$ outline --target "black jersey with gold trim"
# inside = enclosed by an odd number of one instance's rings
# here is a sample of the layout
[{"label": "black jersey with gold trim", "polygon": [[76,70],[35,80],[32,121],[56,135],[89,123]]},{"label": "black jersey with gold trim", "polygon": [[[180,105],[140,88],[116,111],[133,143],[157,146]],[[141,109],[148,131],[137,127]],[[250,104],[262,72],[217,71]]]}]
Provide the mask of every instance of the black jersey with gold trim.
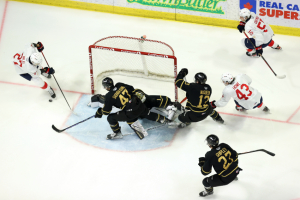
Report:
[{"label": "black jersey with gold trim", "polygon": [[102,114],[104,115],[108,115],[111,111],[113,106],[123,110],[131,99],[132,99],[134,89],[133,86],[129,85],[119,82],[120,83],[116,83],[114,87],[105,95],[105,102],[102,110]]},{"label": "black jersey with gold trim", "polygon": [[185,91],[186,91],[186,95],[187,99],[186,107],[187,109],[197,113],[206,112],[209,108],[209,101],[212,91],[211,87],[207,84],[189,83],[183,80],[184,76],[182,74],[178,74],[177,78],[175,83],[177,87]]},{"label": "black jersey with gold trim", "polygon": [[216,173],[222,177],[226,177],[228,176],[237,169],[238,169],[238,155],[236,151],[232,149],[229,145],[225,143],[221,143],[218,147],[206,153],[205,158],[205,162],[203,166],[201,167],[201,171],[203,175],[208,175],[211,171],[212,167],[213,167]]}]

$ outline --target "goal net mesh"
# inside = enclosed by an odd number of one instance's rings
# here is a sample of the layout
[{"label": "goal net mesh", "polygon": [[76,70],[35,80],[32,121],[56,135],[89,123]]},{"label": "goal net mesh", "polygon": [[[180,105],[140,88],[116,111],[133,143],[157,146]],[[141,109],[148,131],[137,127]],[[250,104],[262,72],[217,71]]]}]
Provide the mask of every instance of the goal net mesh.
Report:
[{"label": "goal net mesh", "polygon": [[177,75],[177,61],[172,48],[167,44],[159,41],[137,38],[121,36],[111,36],[100,40],[99,40],[89,47],[90,55],[91,88],[93,95],[99,88],[99,82],[107,76],[114,75],[122,75],[132,77],[136,77],[148,79],[152,79],[174,83],[172,90],[174,90],[174,97],[169,97],[177,101],[177,88],[174,82]]}]

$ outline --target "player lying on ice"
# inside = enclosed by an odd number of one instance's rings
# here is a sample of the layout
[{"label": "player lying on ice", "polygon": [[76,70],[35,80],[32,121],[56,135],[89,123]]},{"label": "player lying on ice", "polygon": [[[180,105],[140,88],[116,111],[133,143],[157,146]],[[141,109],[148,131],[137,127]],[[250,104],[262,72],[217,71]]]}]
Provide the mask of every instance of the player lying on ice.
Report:
[{"label": "player lying on ice", "polygon": [[[241,34],[244,30],[249,36],[253,37],[249,39],[252,41],[250,42],[248,38],[242,39],[242,44],[247,50],[246,55],[250,56],[251,57],[258,57],[263,54],[263,48],[268,47],[268,46],[272,48],[277,50],[281,50],[282,49],[277,43],[273,41],[272,37],[274,36],[274,32],[273,31],[269,25],[265,24],[261,18],[257,16],[247,8],[244,8],[240,10],[240,23],[237,27]],[[255,45],[255,49],[254,47],[251,43],[251,42]]]},{"label": "player lying on ice", "polygon": [[[109,92],[104,96],[99,94],[92,96],[91,100],[93,100],[88,104],[92,107],[98,107],[103,103],[103,108],[100,107],[95,114],[95,118],[100,118],[104,115],[108,115],[107,119],[113,132],[112,134],[107,135],[107,139],[115,139],[122,138],[121,128],[119,125],[119,121],[126,121],[127,123],[141,139],[148,135],[147,131],[143,127],[138,120],[138,118],[144,118],[164,124],[165,123],[169,123],[173,117],[177,109],[178,104],[172,102],[168,97],[162,96],[155,96],[147,95],[142,91],[138,89],[134,90],[133,86],[122,83],[118,83],[114,84],[112,79],[108,77],[103,79],[102,83],[103,87]],[[151,112],[149,111],[153,107],[167,108],[168,118],[157,113]],[[113,106],[120,109],[121,111],[115,113],[111,113]]]},{"label": "player lying on ice", "polygon": [[[169,121],[166,120],[172,120],[177,110],[181,110],[181,104],[177,102],[172,102],[170,98],[166,96],[158,95],[148,95],[145,93],[140,89],[135,89],[133,92],[137,97],[141,99],[142,103],[144,103],[149,110],[153,108],[155,108],[154,112],[149,112],[147,116],[143,117],[139,117],[148,119],[152,121],[156,121],[161,123],[165,123]],[[101,94],[96,94],[91,97],[91,101],[87,105],[94,108],[102,106],[102,104],[105,104],[105,96]]]},{"label": "player lying on ice", "polygon": [[52,68],[45,67],[44,69],[41,65],[42,63],[42,57],[39,52],[42,52],[44,49],[44,45],[40,42],[36,42],[38,43],[31,43],[26,46],[24,50],[20,52],[15,54],[13,58],[13,62],[16,71],[20,76],[29,81],[32,81],[36,85],[44,90],[48,91],[51,97],[55,99],[56,96],[53,90],[40,76],[41,74],[47,78],[51,78],[51,74],[55,74],[55,70]]},{"label": "player lying on ice", "polygon": [[225,87],[223,91],[222,98],[219,100],[210,102],[213,108],[226,106],[230,99],[233,98],[236,105],[236,110],[245,112],[246,110],[258,108],[267,113],[271,112],[270,111],[269,108],[265,105],[263,103],[263,98],[260,92],[254,88],[249,85],[253,82],[251,78],[245,74],[240,74],[235,77],[231,76],[233,75],[229,73],[223,73],[221,79],[223,83],[224,83]]}]

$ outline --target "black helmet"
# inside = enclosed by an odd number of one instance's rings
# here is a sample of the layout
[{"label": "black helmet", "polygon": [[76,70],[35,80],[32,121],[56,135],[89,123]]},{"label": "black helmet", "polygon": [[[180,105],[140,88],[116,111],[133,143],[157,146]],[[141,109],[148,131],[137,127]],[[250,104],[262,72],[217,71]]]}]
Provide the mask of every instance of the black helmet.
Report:
[{"label": "black helmet", "polygon": [[195,75],[194,79],[195,77],[195,83],[197,83],[197,80],[199,84],[205,84],[207,80],[207,77],[204,73],[200,72],[196,74]]},{"label": "black helmet", "polygon": [[219,139],[216,135],[212,134],[208,136],[207,136],[206,140],[208,145],[214,147],[212,148],[216,148],[219,144]]},{"label": "black helmet", "polygon": [[113,80],[109,77],[107,77],[102,80],[102,85],[105,89],[110,88],[112,88],[114,85]]}]

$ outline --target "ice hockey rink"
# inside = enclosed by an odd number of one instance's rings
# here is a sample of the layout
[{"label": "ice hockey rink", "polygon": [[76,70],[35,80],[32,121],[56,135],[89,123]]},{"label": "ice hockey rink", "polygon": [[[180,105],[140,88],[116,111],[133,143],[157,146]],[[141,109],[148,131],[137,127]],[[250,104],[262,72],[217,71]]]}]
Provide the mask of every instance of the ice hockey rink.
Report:
[{"label": "ice hockey rink", "polygon": [[[299,55],[300,37],[276,35],[273,39],[283,47],[282,52],[268,48],[264,49],[264,57],[278,75],[287,75],[285,79],[277,79],[261,58],[255,59],[248,58],[240,42],[243,37],[237,29],[233,29],[163,20],[143,18],[9,1],[0,1],[0,95],[1,124],[0,143],[0,200],[171,200],[188,200],[201,199],[198,194],[204,189],[202,184],[203,176],[198,165],[198,158],[204,156],[209,149],[204,140],[210,134],[215,134],[239,153],[260,149],[265,149],[275,153],[275,158],[263,152],[252,153],[239,156],[239,166],[243,169],[238,180],[226,186],[214,188],[214,194],[205,198],[219,200],[300,200],[300,162],[299,158],[300,124],[300,63]],[[135,37],[146,35],[148,39],[163,41],[173,47],[178,61],[178,71],[182,68],[188,68],[187,81],[192,82],[195,73],[204,71],[213,90],[211,100],[217,100],[221,97],[224,86],[220,80],[221,74],[228,71],[234,75],[245,73],[253,79],[252,86],[262,92],[265,104],[271,109],[271,114],[266,114],[259,110],[252,110],[245,114],[237,112],[232,99],[225,108],[217,108],[227,125],[219,125],[209,117],[201,122],[195,123],[184,129],[177,130],[164,128],[149,131],[149,136],[142,140],[134,135],[127,136],[120,140],[107,141],[105,136],[111,132],[106,118],[89,120],[62,133],[57,133],[52,130],[52,124],[61,129],[85,119],[97,111],[86,106],[91,96],[89,66],[88,46],[102,38],[115,35]],[[75,114],[71,112],[58,87],[53,78],[47,81],[55,90],[58,99],[49,103],[49,94],[19,76],[15,71],[12,61],[13,55],[24,48],[25,44],[40,41],[45,45],[44,54],[50,66],[56,70],[55,76]],[[164,88],[164,82],[113,76],[115,82],[122,81],[144,90],[148,94],[170,95],[170,88]],[[123,133],[130,133],[126,123],[121,123]],[[141,122],[147,126],[147,122]]]}]

